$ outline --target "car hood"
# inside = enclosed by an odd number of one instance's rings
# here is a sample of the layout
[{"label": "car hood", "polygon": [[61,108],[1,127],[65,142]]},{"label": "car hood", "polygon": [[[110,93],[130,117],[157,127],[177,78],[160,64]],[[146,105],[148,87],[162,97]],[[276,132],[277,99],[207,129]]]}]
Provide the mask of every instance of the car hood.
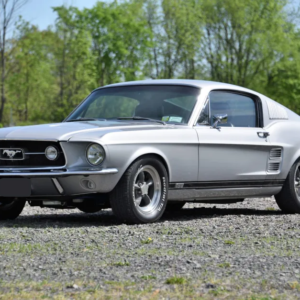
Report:
[{"label": "car hood", "polygon": [[15,127],[9,127],[0,129],[0,140],[42,140],[63,141],[67,141],[71,139],[83,137],[92,139],[99,138],[110,132],[121,131],[144,130],[165,128],[170,126],[161,125],[157,123],[142,121],[117,121],[100,121],[68,122],[49,124],[27,126]]}]

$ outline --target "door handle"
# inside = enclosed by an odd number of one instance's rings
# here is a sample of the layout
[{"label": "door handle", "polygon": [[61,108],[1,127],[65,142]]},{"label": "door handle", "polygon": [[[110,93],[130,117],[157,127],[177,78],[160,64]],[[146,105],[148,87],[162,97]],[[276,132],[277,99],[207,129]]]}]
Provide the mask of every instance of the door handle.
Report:
[{"label": "door handle", "polygon": [[262,138],[266,138],[271,135],[270,134],[269,132],[257,132],[258,137]]}]

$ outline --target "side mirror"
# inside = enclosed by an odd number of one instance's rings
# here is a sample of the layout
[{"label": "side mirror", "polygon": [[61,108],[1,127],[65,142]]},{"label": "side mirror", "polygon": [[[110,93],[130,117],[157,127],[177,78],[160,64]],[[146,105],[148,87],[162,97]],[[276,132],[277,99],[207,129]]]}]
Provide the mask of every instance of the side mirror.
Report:
[{"label": "side mirror", "polygon": [[219,129],[218,124],[223,124],[227,123],[228,119],[228,115],[226,114],[217,114],[213,116],[213,120],[214,122],[212,126],[212,128],[214,128]]}]

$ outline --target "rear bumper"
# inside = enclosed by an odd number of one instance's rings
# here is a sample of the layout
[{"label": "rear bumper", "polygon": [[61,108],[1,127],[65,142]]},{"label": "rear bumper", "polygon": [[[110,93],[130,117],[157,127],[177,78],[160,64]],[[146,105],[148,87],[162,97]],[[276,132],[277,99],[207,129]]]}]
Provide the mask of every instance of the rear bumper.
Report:
[{"label": "rear bumper", "polygon": [[54,170],[42,172],[36,172],[16,171],[0,173],[0,178],[20,178],[25,177],[30,179],[31,185],[31,194],[30,198],[51,197],[64,196],[64,197],[88,194],[97,193],[109,193],[115,186],[119,178],[117,174],[119,170],[112,168],[108,169],[96,170],[75,170],[71,171],[61,170]]}]

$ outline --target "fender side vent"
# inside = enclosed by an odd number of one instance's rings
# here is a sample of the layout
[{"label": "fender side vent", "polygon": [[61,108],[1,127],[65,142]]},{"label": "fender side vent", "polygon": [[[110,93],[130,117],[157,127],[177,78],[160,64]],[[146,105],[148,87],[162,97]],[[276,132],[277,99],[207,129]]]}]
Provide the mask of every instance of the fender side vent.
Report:
[{"label": "fender side vent", "polygon": [[282,156],[282,149],[280,148],[275,148],[271,149],[269,158],[272,159],[280,159]]},{"label": "fender side vent", "polygon": [[272,173],[280,171],[279,170],[280,166],[280,162],[269,162],[268,165],[268,172]]}]

